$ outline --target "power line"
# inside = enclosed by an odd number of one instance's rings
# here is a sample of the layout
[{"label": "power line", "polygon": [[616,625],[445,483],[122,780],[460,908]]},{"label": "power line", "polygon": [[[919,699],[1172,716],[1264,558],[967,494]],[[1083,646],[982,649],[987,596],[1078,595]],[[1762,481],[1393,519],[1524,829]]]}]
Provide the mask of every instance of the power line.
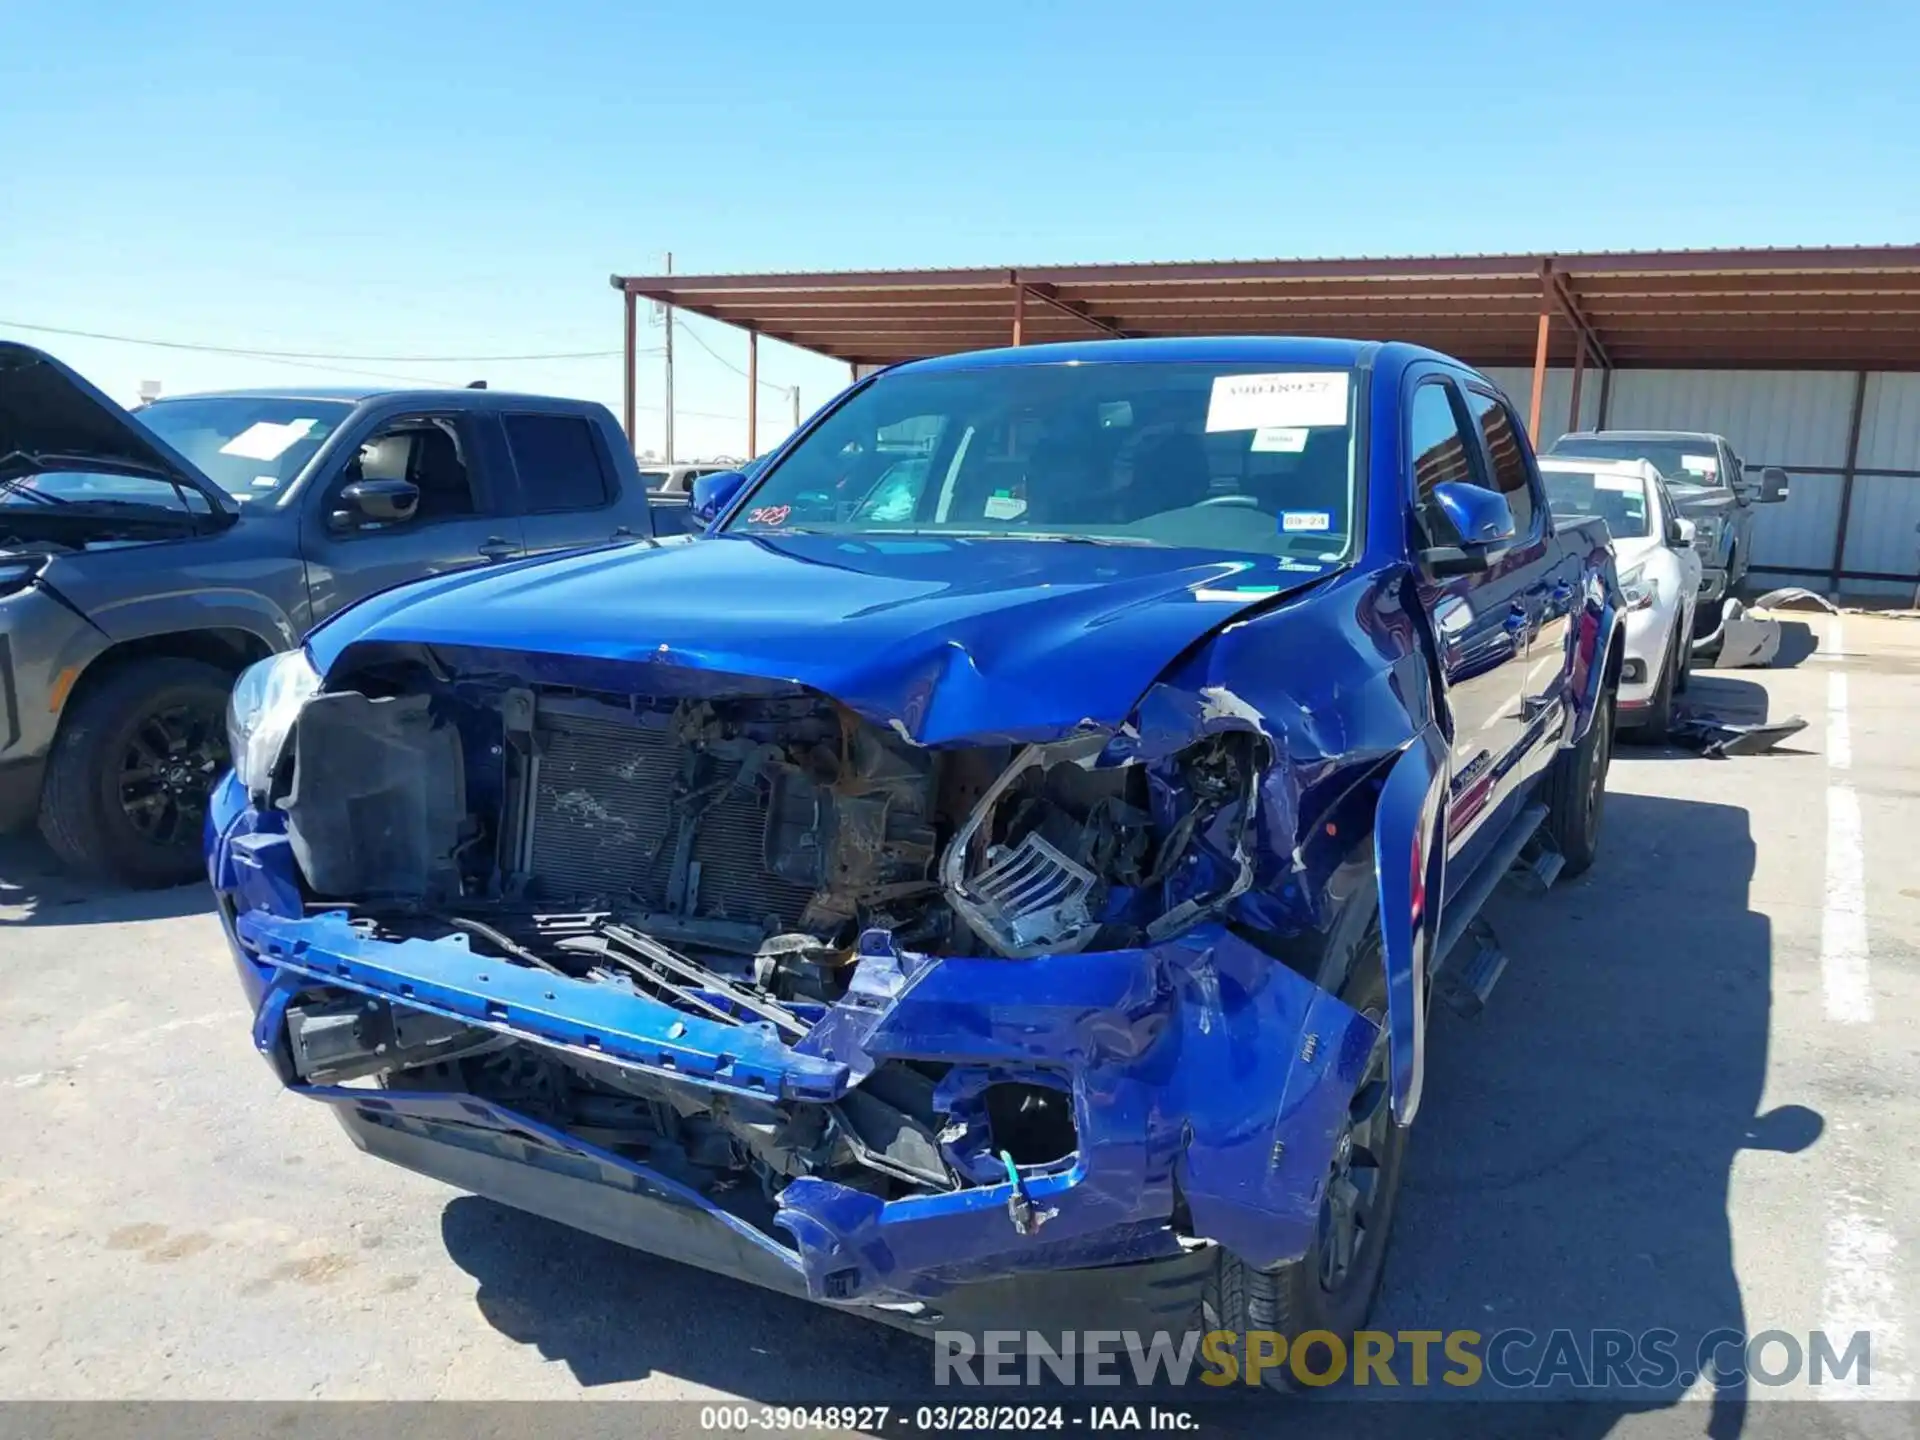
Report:
[{"label": "power line", "polygon": [[[330,361],[390,363],[478,364],[614,358],[626,353],[622,350],[608,350],[514,354],[438,356],[287,351],[137,337],[0,319],[0,327],[24,331],[176,350],[286,361]],[[657,348],[637,353],[659,353]]]},{"label": "power line", "polygon": [[[273,361],[278,364],[326,373],[400,381],[432,387],[457,388],[447,379],[339,366],[313,362],[330,360],[411,363],[479,364],[562,359],[610,358],[625,355],[623,350],[537,354],[451,357],[403,356],[362,356],[325,353],[263,350],[127,336],[0,319],[0,328],[176,350],[211,353]],[[743,421],[742,415],[677,408],[676,413],[705,419]],[[663,347],[647,347],[634,352],[641,355],[662,354]],[[663,406],[642,404],[636,408],[656,414],[662,413]],[[695,341],[713,353],[696,334]],[[773,386],[784,392],[791,387]]]},{"label": "power line", "polygon": [[276,359],[273,363],[323,373],[398,381],[434,388],[455,388],[456,383],[437,377],[425,377],[381,371],[351,368],[284,359]]},{"label": "power line", "polygon": [[[683,319],[682,328],[707,353],[719,363],[743,378],[748,378],[747,372],[723,357],[710,346],[693,326],[685,324]],[[777,384],[757,377],[753,377],[760,386],[784,394],[790,392],[793,387]]]}]

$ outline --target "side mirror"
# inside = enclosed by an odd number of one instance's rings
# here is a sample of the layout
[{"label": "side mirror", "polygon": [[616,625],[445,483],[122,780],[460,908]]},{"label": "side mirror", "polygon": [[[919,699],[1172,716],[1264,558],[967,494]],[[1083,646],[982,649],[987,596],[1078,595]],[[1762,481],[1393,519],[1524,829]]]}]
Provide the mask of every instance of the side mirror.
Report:
[{"label": "side mirror", "polygon": [[1692,520],[1685,518],[1672,518],[1668,525],[1667,544],[1673,549],[1686,549],[1691,547],[1697,534],[1697,526]]},{"label": "side mirror", "polygon": [[1497,492],[1463,482],[1445,482],[1433,487],[1432,500],[1459,538],[1456,545],[1431,547],[1421,557],[1429,571],[1438,576],[1484,572],[1505,555],[1515,535],[1515,521],[1505,498]]},{"label": "side mirror", "polygon": [[407,522],[415,517],[421,495],[418,487],[408,481],[396,479],[364,479],[344,485],[338,496],[338,506],[329,518],[334,529],[350,529],[362,523],[389,525]]},{"label": "side mirror", "polygon": [[692,485],[691,511],[694,518],[703,525],[711,524],[731,503],[746,483],[748,478],[740,471],[722,471],[696,477]]},{"label": "side mirror", "polygon": [[1759,497],[1759,503],[1767,504],[1785,501],[1789,494],[1790,483],[1788,473],[1782,468],[1775,466],[1768,466],[1761,469],[1761,488]]}]

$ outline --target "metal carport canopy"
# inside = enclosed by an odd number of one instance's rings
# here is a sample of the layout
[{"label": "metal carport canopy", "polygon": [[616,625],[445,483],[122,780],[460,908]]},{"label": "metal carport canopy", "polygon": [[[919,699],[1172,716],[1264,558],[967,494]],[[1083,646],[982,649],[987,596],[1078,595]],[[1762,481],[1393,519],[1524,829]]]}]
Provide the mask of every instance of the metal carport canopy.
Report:
[{"label": "metal carport canopy", "polygon": [[1413,341],[1483,366],[1532,365],[1536,378],[1531,425],[1538,432],[1540,380],[1550,363],[1573,364],[1575,409],[1584,367],[1920,370],[1920,246],[1889,246],[1235,261],[775,274],[613,276],[627,303],[627,420],[633,430],[635,302],[641,296],[851,363],[874,365],[971,349],[1089,337],[1259,333],[1314,334]]},{"label": "metal carport canopy", "polygon": [[1412,340],[1484,365],[1529,364],[1538,359],[1542,316],[1551,316],[1546,357],[1615,367],[1920,369],[1920,246],[1079,265],[940,270],[613,277],[614,287],[846,361],[874,364],[990,346],[1082,338],[1099,333],[1133,336],[1251,333],[1329,334]]}]

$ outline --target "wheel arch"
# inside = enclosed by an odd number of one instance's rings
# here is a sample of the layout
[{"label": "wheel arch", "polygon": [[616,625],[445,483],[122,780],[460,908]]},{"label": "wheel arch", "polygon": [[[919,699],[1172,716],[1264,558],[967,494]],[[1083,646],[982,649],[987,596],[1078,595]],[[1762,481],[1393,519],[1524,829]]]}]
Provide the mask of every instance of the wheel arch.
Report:
[{"label": "wheel arch", "polygon": [[248,665],[271,654],[276,647],[259,633],[239,627],[211,627],[168,632],[115,642],[91,657],[84,665],[56,678],[56,696],[62,727],[78,701],[131,662],[150,658],[175,658],[201,661],[236,676]]}]

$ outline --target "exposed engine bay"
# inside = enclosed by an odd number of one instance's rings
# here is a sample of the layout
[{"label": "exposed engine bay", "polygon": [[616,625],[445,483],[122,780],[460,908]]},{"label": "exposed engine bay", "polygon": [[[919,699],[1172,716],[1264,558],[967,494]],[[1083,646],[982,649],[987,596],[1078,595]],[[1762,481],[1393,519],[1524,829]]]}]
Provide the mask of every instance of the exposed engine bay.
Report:
[{"label": "exposed engine bay", "polygon": [[[647,996],[704,1020],[760,1029],[797,1050],[851,986],[866,937],[918,955],[1026,957],[1139,946],[1183,928],[1245,889],[1265,738],[1250,728],[1224,728],[1173,754],[1144,759],[1101,731],[1046,744],[926,749],[816,693],[754,681],[729,694],[714,677],[667,671],[653,694],[594,690],[414,651],[351,670],[302,706],[273,787],[312,912],[344,911],[366,939],[462,938],[476,955]],[[759,1226],[769,1226],[779,1190],[794,1177],[819,1174],[886,1199],[1003,1181],[1012,1167],[1069,1164],[1076,1144],[1071,1089],[1063,1076],[887,1059],[833,1104],[745,1096],[430,1014],[314,993],[288,1010],[294,1067],[307,1082],[470,1092],[669,1175]]]}]

